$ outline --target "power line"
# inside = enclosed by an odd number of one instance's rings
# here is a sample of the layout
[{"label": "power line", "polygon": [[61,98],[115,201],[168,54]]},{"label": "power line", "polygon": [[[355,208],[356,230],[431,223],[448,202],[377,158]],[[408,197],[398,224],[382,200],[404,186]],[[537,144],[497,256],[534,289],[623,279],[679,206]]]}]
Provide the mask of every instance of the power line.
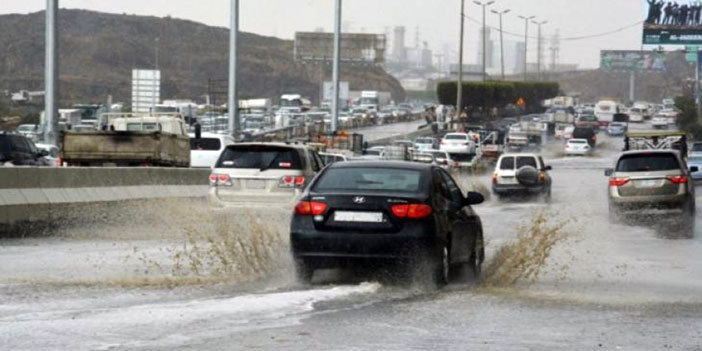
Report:
[{"label": "power line", "polygon": [[[638,22],[606,32],[595,34],[582,36],[561,38],[560,40],[565,41],[576,41],[589,39],[606,36],[620,32],[643,24],[644,21],[638,21]],[[491,26],[487,26],[490,28],[498,32],[502,32],[503,34],[510,35],[515,37],[524,38],[524,34],[520,34],[507,31]],[[476,19],[466,15],[464,17],[477,24],[482,25],[482,23]],[[528,36],[529,39],[539,40],[538,36]]]}]

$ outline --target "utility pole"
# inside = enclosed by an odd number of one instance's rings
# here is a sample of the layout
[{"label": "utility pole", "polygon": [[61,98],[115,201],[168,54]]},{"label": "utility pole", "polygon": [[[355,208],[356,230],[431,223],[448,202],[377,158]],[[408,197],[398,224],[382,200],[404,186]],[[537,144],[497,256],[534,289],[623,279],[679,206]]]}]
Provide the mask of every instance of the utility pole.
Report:
[{"label": "utility pole", "polygon": [[537,44],[537,70],[538,74],[537,76],[537,80],[542,80],[542,70],[541,66],[542,50],[542,48],[541,26],[549,22],[547,21],[532,21],[532,23],[536,24],[538,29]]},{"label": "utility pole", "polygon": [[524,46],[524,81],[528,81],[528,52],[527,48],[528,40],[528,25],[529,21],[536,17],[534,16],[530,16],[528,17],[519,15],[518,17],[521,19],[525,20],[525,25]]},{"label": "utility pole", "polygon": [[47,144],[58,146],[59,139],[58,132],[58,99],[59,95],[58,90],[58,23],[58,0],[47,0],[46,4],[45,31],[45,120],[45,132],[44,139]]},{"label": "utility pole", "polygon": [[228,104],[228,123],[229,133],[233,136],[235,140],[239,140],[240,134],[240,123],[238,109],[238,81],[237,77],[238,65],[238,42],[239,20],[239,0],[231,0],[230,37],[229,68]]},{"label": "utility pole", "polygon": [[482,16],[483,14],[482,21],[482,74],[483,78],[482,79],[484,83],[487,79],[486,66],[486,59],[487,55],[486,50],[486,20],[486,7],[496,2],[493,0],[486,3],[483,3],[479,1],[474,1],[474,3],[482,7]]},{"label": "utility pole", "polygon": [[491,12],[498,15],[499,16],[500,40],[500,47],[501,67],[501,77],[504,82],[505,78],[504,50],[503,31],[503,15],[510,12],[509,8],[502,11],[491,10]]},{"label": "utility pole", "polygon": [[332,133],[336,133],[338,128],[339,106],[339,93],[340,87],[339,78],[341,42],[341,30],[342,8],[342,0],[336,0],[335,3],[334,44],[333,70],[332,75],[332,118],[331,125]]},{"label": "utility pole", "polygon": [[461,0],[460,23],[459,46],[458,74],[457,87],[457,91],[456,116],[460,117],[462,110],[462,99],[463,67],[463,59],[464,25],[464,16],[465,0]]}]

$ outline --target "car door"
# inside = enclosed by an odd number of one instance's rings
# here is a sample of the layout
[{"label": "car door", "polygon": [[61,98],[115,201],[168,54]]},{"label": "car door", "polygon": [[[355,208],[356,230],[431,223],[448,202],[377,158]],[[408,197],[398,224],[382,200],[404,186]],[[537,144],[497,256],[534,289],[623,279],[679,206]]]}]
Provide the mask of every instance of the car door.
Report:
[{"label": "car door", "polygon": [[463,206],[464,200],[463,192],[450,175],[444,170],[440,169],[438,173],[441,177],[447,192],[449,204],[448,205],[447,214],[451,236],[452,247],[451,248],[451,258],[454,263],[461,262],[467,262],[472,254],[472,249],[476,234],[476,223],[477,217],[470,207]]}]

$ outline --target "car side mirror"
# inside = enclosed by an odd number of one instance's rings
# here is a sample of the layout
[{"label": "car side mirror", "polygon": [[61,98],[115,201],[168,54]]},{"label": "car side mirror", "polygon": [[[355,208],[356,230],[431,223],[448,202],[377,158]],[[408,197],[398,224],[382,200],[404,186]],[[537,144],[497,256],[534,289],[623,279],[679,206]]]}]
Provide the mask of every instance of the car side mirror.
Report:
[{"label": "car side mirror", "polygon": [[468,206],[472,205],[476,205],[480,204],[484,202],[484,197],[481,193],[472,191],[470,191],[465,198],[464,205]]},{"label": "car side mirror", "polygon": [[697,166],[694,166],[690,167],[689,171],[692,173],[695,173],[699,171],[699,167]]},{"label": "car side mirror", "polygon": [[605,169],[604,174],[606,175],[604,176],[610,177],[614,172],[614,170],[610,168],[609,169]]},{"label": "car side mirror", "polygon": [[548,165],[549,166],[546,166],[545,165],[544,170],[549,171],[553,170],[552,169],[552,166]]},{"label": "car side mirror", "polygon": [[49,151],[42,149],[43,150],[39,150],[38,155],[38,156],[43,157],[49,156]]}]

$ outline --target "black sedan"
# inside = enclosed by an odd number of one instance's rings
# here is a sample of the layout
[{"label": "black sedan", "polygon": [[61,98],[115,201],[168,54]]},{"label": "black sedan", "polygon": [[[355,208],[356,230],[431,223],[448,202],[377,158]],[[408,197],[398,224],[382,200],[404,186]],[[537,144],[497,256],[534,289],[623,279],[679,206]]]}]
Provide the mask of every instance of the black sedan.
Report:
[{"label": "black sedan", "polygon": [[414,272],[424,272],[418,267],[428,267],[429,277],[439,286],[448,283],[449,270],[466,266],[474,277],[478,277],[484,257],[482,222],[471,206],[485,201],[480,193],[470,192],[466,197],[449,173],[435,165],[401,162],[375,161],[361,162],[336,163],[326,168],[310,183],[295,207],[291,225],[291,245],[298,279],[303,282],[310,282],[315,269],[334,268],[352,268],[362,264],[400,263],[401,268],[409,267]]}]

